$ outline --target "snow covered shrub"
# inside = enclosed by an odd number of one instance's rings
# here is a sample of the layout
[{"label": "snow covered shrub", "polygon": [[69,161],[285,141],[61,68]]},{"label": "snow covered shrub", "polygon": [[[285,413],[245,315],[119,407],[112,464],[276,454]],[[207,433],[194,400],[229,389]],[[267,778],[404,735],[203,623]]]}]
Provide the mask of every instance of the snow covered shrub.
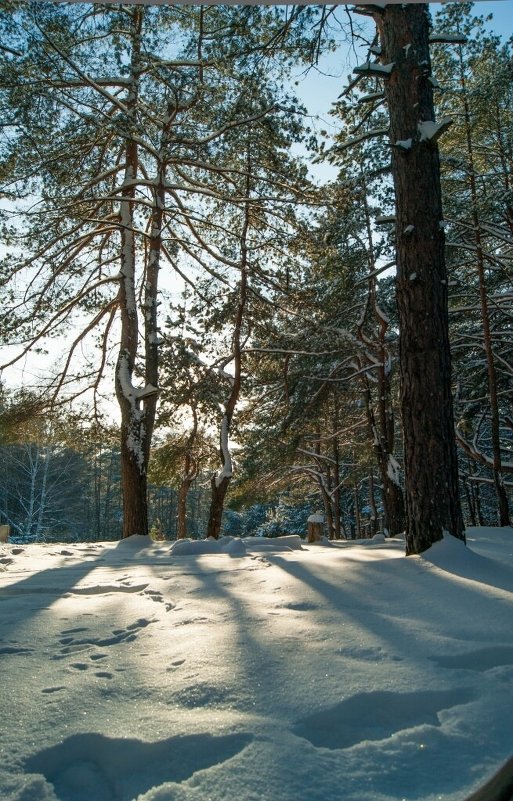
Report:
[{"label": "snow covered shrub", "polygon": [[305,536],[307,525],[307,519],[312,510],[309,504],[293,505],[280,498],[277,505],[273,508],[268,509],[266,516],[266,520],[257,527],[255,534],[264,537],[277,537],[283,535],[293,534],[301,536]]}]

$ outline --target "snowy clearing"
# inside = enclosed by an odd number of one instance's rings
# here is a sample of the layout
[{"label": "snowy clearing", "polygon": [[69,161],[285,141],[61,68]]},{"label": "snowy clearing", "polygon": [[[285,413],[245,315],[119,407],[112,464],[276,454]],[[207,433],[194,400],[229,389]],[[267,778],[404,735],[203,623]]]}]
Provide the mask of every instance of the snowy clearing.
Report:
[{"label": "snowy clearing", "polygon": [[513,753],[512,711],[513,707],[513,533],[511,529],[469,529],[469,549],[449,537],[421,557],[403,557],[404,543],[397,540],[307,545],[296,537],[273,540],[224,538],[219,542],[154,543],[139,536],[117,543],[85,543],[74,545],[0,545],[1,655],[2,659],[0,797],[6,801],[399,801],[462,800]]}]

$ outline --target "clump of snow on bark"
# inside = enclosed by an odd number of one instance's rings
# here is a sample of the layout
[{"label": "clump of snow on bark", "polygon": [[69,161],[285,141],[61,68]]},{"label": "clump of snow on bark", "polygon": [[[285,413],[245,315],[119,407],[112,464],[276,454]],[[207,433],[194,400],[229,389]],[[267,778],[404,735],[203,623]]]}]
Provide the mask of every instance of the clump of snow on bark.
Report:
[{"label": "clump of snow on bark", "polygon": [[400,485],[400,466],[398,462],[392,454],[388,454],[387,469],[387,475],[390,480],[399,487]]},{"label": "clump of snow on bark", "polygon": [[444,117],[441,121],[437,122],[429,120],[418,123],[418,128],[420,136],[420,141],[436,141],[443,132],[452,124],[453,120],[448,117]]}]

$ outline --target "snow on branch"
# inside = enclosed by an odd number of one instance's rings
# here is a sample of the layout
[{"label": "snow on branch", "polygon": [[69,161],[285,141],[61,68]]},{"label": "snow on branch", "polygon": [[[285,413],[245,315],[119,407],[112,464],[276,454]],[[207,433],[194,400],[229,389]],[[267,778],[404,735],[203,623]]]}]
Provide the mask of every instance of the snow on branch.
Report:
[{"label": "snow on branch", "polygon": [[462,34],[455,33],[449,33],[441,31],[434,31],[429,37],[429,42],[432,43],[462,44],[466,44],[468,40],[466,36]]},{"label": "snow on branch", "polygon": [[395,140],[397,141],[391,145],[396,148],[403,151],[407,151],[411,150],[412,146],[412,138],[407,138],[409,139],[401,140]]},{"label": "snow on branch", "polygon": [[420,135],[420,142],[427,141],[436,142],[445,131],[455,122],[450,117],[444,117],[439,123],[429,120],[419,123],[417,127]]},{"label": "snow on branch", "polygon": [[375,62],[368,61],[356,66],[353,70],[353,73],[358,75],[370,77],[375,77],[388,78],[391,74],[395,66],[395,61],[385,65]]},{"label": "snow on branch", "polygon": [[377,92],[369,94],[359,97],[357,103],[362,104],[367,102],[382,101],[385,97],[384,92]]},{"label": "snow on branch", "polygon": [[[475,443],[470,443],[462,434],[460,430],[457,427],[455,430],[457,443],[461,446],[465,453],[474,460],[492,469],[494,468],[494,462],[493,458],[484,453],[476,447]],[[502,471],[509,474],[513,474],[513,462],[506,462],[501,460],[501,467]]]},{"label": "snow on branch", "polygon": [[375,14],[383,15],[387,2],[376,2],[371,4],[365,3],[365,5],[356,5],[350,10],[354,13],[367,16],[372,16]]}]

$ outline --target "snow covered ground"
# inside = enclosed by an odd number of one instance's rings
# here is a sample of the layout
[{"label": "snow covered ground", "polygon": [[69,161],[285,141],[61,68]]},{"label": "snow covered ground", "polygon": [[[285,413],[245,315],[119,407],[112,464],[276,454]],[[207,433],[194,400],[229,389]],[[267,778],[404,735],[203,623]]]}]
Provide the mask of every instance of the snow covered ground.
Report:
[{"label": "snow covered ground", "polygon": [[404,557],[400,540],[308,545],[295,538],[234,540],[227,538],[217,543],[153,543],[142,537],[107,544],[0,546],[0,798],[4,801],[348,801],[461,801],[513,753],[513,529],[470,529],[468,549],[449,537],[421,557]]}]

